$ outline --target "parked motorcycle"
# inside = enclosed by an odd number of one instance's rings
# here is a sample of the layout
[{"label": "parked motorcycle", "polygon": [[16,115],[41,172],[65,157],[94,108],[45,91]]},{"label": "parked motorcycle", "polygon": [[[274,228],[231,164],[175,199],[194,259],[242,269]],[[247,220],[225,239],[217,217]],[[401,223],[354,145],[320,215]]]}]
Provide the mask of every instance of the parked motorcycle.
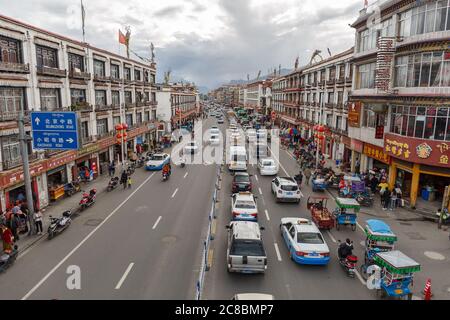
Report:
[{"label": "parked motorcycle", "polygon": [[65,194],[69,197],[70,197],[81,190],[80,182],[80,178],[77,179],[65,185],[64,186]]},{"label": "parked motorcycle", "polygon": [[374,199],[371,195],[364,193],[359,193],[355,195],[354,196],[354,197],[361,206],[368,207],[372,207],[374,203]]},{"label": "parked motorcycle", "polygon": [[114,177],[112,178],[111,178],[108,184],[107,188],[107,192],[109,192],[113,190],[118,187],[120,179],[118,178],[120,177]]},{"label": "parked motorcycle", "polygon": [[48,228],[48,238],[49,240],[53,238],[55,236],[61,233],[70,226],[71,222],[72,222],[71,217],[72,214],[70,210],[63,212],[62,217],[58,218],[54,218],[50,215],[50,224]]},{"label": "parked motorcycle", "polygon": [[126,171],[128,176],[130,176],[130,175],[134,174],[135,170],[135,168],[134,164],[130,164],[127,168]]},{"label": "parked motorcycle", "polygon": [[354,278],[355,274],[356,267],[358,259],[357,256],[353,255],[349,255],[345,258],[342,257],[341,252],[341,242],[342,241],[338,240],[339,245],[338,250],[338,257],[340,265],[343,267],[349,277]]},{"label": "parked motorcycle", "polygon": [[139,168],[140,168],[144,166],[146,158],[145,157],[141,157],[137,160],[136,167]]},{"label": "parked motorcycle", "polygon": [[81,212],[82,211],[95,203],[97,190],[94,188],[95,189],[91,189],[89,193],[84,192],[82,196],[82,198],[79,203],[80,207]]},{"label": "parked motorcycle", "polygon": [[11,253],[4,253],[1,255],[0,256],[0,273],[5,271],[7,269],[14,263],[17,258],[18,254],[18,247],[19,246],[15,245]]}]

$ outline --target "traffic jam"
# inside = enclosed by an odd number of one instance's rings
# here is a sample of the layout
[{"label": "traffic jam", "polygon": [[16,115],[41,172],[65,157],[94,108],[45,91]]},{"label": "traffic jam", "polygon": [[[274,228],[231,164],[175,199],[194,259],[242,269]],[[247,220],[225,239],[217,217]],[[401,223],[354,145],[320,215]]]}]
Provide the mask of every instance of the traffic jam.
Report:
[{"label": "traffic jam", "polygon": [[[228,273],[253,274],[263,274],[271,272],[265,239],[267,229],[276,227],[279,231],[275,249],[279,262],[286,255],[292,263],[300,265],[304,268],[320,268],[335,263],[341,266],[344,274],[351,278],[358,278],[363,285],[376,291],[376,297],[411,300],[413,297],[412,284],[415,273],[421,270],[420,264],[395,248],[397,237],[385,221],[369,218],[362,227],[357,221],[361,205],[354,198],[339,196],[334,199],[326,195],[325,189],[316,188],[320,178],[313,176],[311,185],[307,185],[298,175],[290,176],[278,159],[271,156],[272,151],[268,144],[271,134],[277,134],[269,125],[265,127],[255,115],[249,116],[241,109],[224,112],[218,106],[210,108],[210,116],[223,120],[223,113],[226,113],[228,121],[227,141],[231,142],[227,147],[226,172],[231,178],[231,186],[224,185],[223,188],[229,188],[231,201],[225,212],[230,210],[229,221],[226,226],[226,261]],[[350,238],[360,238],[362,233],[363,254],[359,257],[354,252],[356,246]],[[210,143],[215,142],[220,132],[218,126],[209,129]],[[267,208],[275,206],[280,212],[276,214],[282,217],[276,220],[269,217]],[[272,199],[264,197],[260,186],[269,182]],[[257,157],[257,165],[250,165],[250,155]],[[270,292],[255,294],[276,299]],[[284,216],[283,211],[297,213]],[[307,191],[301,188],[312,188]]]}]

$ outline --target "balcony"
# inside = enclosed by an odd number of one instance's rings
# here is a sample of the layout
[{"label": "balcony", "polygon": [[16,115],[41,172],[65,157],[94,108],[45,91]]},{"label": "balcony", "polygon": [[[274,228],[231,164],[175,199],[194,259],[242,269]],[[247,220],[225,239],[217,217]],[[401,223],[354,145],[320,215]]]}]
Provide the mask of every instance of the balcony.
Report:
[{"label": "balcony", "polygon": [[30,71],[29,64],[16,63],[8,62],[0,62],[0,72],[5,72],[24,73],[30,73]]},{"label": "balcony", "polygon": [[84,137],[82,135],[81,139],[82,145],[85,145],[91,143],[95,141],[96,136],[92,136]]},{"label": "balcony", "polygon": [[325,103],[325,108],[331,109],[335,108],[336,105],[333,103]]},{"label": "balcony", "polygon": [[125,108],[127,109],[131,109],[136,107],[136,103],[126,102],[125,104]]},{"label": "balcony", "polygon": [[73,105],[70,107],[71,111],[91,112],[93,111],[92,108],[92,106],[86,102],[80,102]]},{"label": "balcony", "polygon": [[144,86],[144,82],[139,80],[135,80],[134,83],[136,86]]},{"label": "balcony", "polygon": [[312,84],[313,87],[317,87],[317,83],[318,85],[317,81],[314,81]]},{"label": "balcony", "polygon": [[325,80],[322,80],[318,82],[319,87],[320,86],[324,86],[325,84]]},{"label": "balcony", "polygon": [[112,110],[114,108],[113,105],[95,105],[95,111],[98,112]]},{"label": "balcony", "polygon": [[336,84],[343,84],[345,82],[345,78],[343,77],[336,79]]},{"label": "balcony", "polygon": [[121,79],[120,78],[116,78],[111,76],[110,78],[109,76],[109,81],[113,83],[121,83]]},{"label": "balcony", "polygon": [[134,82],[130,79],[124,79],[123,82],[124,80],[124,84],[132,85],[133,83]]},{"label": "balcony", "polygon": [[[3,171],[15,168],[21,166],[22,166],[23,162],[22,161],[22,157],[18,157],[18,158],[11,160],[4,160],[2,163],[3,167]],[[34,161],[38,159],[38,153],[36,152],[32,154],[31,153],[28,157],[29,161],[30,162]]]},{"label": "balcony", "polygon": [[326,85],[329,86],[334,85],[336,81],[335,78],[331,78],[333,79],[330,79],[326,81]]},{"label": "balcony", "polygon": [[345,80],[346,83],[351,83],[352,82],[352,78],[354,77],[350,76],[348,77],[346,77]]},{"label": "balcony", "polygon": [[110,77],[106,77],[108,76],[94,74],[94,81],[101,82],[108,82],[110,81]]},{"label": "balcony", "polygon": [[38,75],[49,76],[61,77],[65,77],[67,76],[67,72],[65,69],[63,70],[56,68],[49,67],[45,66],[37,66],[37,71]]},{"label": "balcony", "polygon": [[91,78],[91,74],[87,72],[84,72],[72,70],[69,73],[69,78],[85,80],[90,80]]},{"label": "balcony", "polygon": [[112,131],[111,131],[99,134],[95,137],[97,137],[97,140],[101,140],[101,139],[114,136],[115,132],[114,130]]}]

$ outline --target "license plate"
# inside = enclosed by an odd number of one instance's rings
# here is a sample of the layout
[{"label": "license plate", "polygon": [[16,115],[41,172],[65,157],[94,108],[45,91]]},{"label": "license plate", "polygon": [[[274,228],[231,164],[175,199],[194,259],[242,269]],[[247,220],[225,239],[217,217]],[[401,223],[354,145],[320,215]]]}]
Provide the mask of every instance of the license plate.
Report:
[{"label": "license plate", "polygon": [[395,293],[399,295],[403,293],[403,290],[402,289],[398,289],[394,291]]},{"label": "license plate", "polygon": [[311,253],[307,256],[314,257],[318,257],[318,254],[316,253]]},{"label": "license plate", "polygon": [[287,192],[288,197],[289,196],[292,196],[293,194],[293,192]]},{"label": "license plate", "polygon": [[250,215],[248,214],[243,213],[244,214],[240,214],[242,215],[240,216],[247,217]]}]

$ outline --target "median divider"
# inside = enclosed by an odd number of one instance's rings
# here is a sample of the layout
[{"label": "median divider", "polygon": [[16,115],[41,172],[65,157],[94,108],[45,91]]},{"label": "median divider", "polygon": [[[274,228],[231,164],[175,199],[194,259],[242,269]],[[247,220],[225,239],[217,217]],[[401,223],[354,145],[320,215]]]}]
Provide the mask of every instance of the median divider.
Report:
[{"label": "median divider", "polygon": [[213,251],[210,247],[211,240],[214,240],[217,228],[217,221],[215,220],[217,216],[217,204],[219,201],[219,194],[221,177],[222,169],[222,165],[218,165],[216,172],[216,178],[214,182],[214,189],[211,204],[211,208],[209,212],[208,219],[208,224],[207,233],[203,243],[201,258],[201,262],[198,280],[197,279],[195,298],[197,300],[201,300],[205,277],[205,272],[209,271],[211,267],[213,258]]}]

